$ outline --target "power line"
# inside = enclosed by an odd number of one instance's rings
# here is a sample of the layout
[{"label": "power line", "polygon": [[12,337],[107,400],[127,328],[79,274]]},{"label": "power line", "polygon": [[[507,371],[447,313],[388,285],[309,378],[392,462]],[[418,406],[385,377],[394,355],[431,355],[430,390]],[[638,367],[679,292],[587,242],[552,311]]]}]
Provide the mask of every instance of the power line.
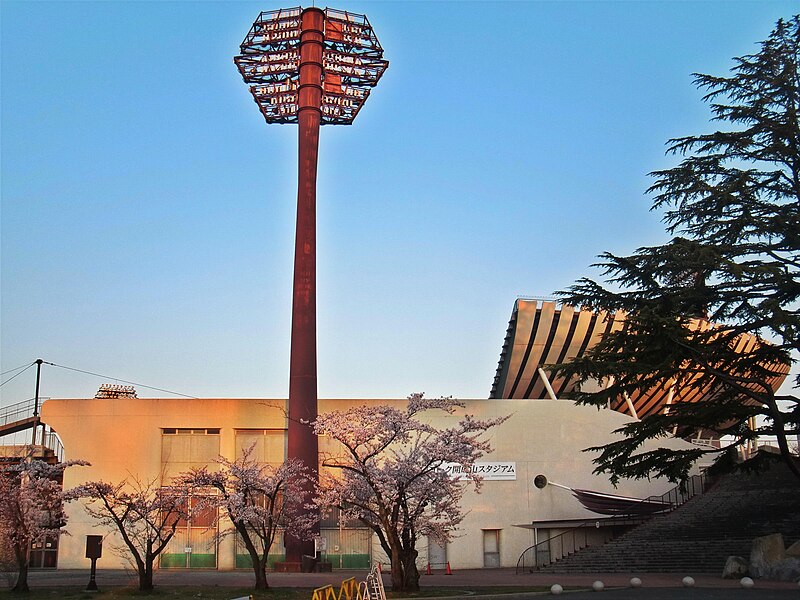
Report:
[{"label": "power line", "polygon": [[[1,383],[0,382],[0,387],[1,387],[25,372],[30,368],[36,364],[35,362],[29,365],[25,368],[9,378],[5,381]],[[11,371],[16,370],[17,369],[12,369]]]},{"label": "power line", "polygon": [[2,376],[17,370],[32,366],[36,362],[29,364],[27,364],[27,363],[19,367],[5,371],[5,372],[0,373],[0,376]]},{"label": "power line", "polygon": [[[60,365],[46,361],[41,362],[48,365],[105,379],[109,379],[133,385],[144,388],[190,398],[197,399],[197,397],[165,389],[125,380],[120,378],[96,373],[71,367]],[[0,384],[1,387],[12,380],[25,372],[38,363],[35,361],[27,365],[23,365],[14,369],[9,370],[0,374],[0,376],[5,375],[14,371],[20,371]]]},{"label": "power line", "polygon": [[155,387],[111,376],[96,373],[53,363],[45,361],[43,361],[45,364],[56,367],[93,376],[105,379],[109,379],[129,384],[148,389],[154,390],[188,398],[199,399],[198,397],[184,394],[166,389]]}]

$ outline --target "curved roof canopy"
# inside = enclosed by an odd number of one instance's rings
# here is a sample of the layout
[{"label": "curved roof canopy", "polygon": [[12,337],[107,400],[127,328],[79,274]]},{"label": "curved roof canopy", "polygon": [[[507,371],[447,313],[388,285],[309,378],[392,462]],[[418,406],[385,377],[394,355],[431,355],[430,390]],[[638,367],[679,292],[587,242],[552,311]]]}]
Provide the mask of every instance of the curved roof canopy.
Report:
[{"label": "curved roof canopy", "polygon": [[[625,316],[619,313],[596,312],[567,306],[557,306],[555,302],[519,298],[515,303],[504,341],[495,378],[489,397],[499,399],[543,399],[561,396],[573,390],[575,384],[562,378],[549,379],[543,368],[547,365],[560,364],[582,355],[606,333],[623,327]],[[712,383],[706,386],[683,385],[678,389],[668,385],[658,386],[637,394],[630,398],[618,398],[610,405],[611,409],[641,418],[663,411],[669,404],[681,402],[698,402],[708,397],[715,390]],[[742,334],[738,339],[738,352],[747,352],[760,342],[755,336]],[[777,368],[778,373],[770,383],[775,390],[779,387],[788,373],[788,364],[785,369]],[[707,321],[699,320],[695,324],[700,329],[713,326]]]}]

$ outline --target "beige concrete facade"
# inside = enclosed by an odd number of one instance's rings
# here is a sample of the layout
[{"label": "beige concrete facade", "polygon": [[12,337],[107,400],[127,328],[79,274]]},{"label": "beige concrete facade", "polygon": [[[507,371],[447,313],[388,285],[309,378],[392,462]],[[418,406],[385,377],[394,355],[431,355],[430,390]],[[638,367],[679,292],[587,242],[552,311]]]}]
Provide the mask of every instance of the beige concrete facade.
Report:
[{"label": "beige concrete facade", "polygon": [[[551,485],[539,490],[533,484],[534,477],[542,473],[551,481],[567,486],[642,498],[667,491],[673,486],[664,481],[624,481],[615,490],[606,478],[593,475],[592,457],[581,450],[613,440],[612,432],[631,419],[615,411],[576,406],[567,400],[467,400],[466,408],[451,416],[431,412],[430,422],[442,426],[451,424],[466,412],[480,418],[510,415],[509,419],[486,435],[495,450],[484,461],[514,464],[515,480],[485,480],[480,495],[471,490],[465,494],[463,507],[467,515],[455,539],[431,561],[436,563],[443,556],[455,568],[481,568],[490,563],[513,568],[521,553],[534,543],[534,530],[521,527],[534,521],[598,518],[579,504],[568,491]],[[204,464],[217,453],[232,459],[244,445],[263,433],[262,459],[271,462],[284,459],[276,456],[285,426],[285,400],[247,399],[116,399],[55,399],[46,401],[42,410],[43,420],[59,433],[65,448],[65,459],[87,459],[92,466],[68,469],[63,484],[68,488],[90,480],[118,481],[135,478],[141,481],[166,482],[170,475],[196,464]],[[110,534],[105,548],[113,546],[113,532],[100,530],[77,502],[68,507],[70,536],[63,536],[59,553],[59,568],[85,568],[89,561],[83,557],[86,534]],[[319,400],[320,413],[367,403],[404,405],[406,400]],[[225,538],[216,549],[216,569],[233,569],[236,565],[232,538]],[[124,560],[107,551],[97,567],[112,568],[124,566]],[[687,442],[673,438],[660,444],[675,448],[688,446]],[[428,560],[426,543],[419,544],[421,569]],[[373,542],[372,561],[384,561]],[[323,439],[319,451],[330,449]],[[488,563],[484,550],[493,556]]]}]

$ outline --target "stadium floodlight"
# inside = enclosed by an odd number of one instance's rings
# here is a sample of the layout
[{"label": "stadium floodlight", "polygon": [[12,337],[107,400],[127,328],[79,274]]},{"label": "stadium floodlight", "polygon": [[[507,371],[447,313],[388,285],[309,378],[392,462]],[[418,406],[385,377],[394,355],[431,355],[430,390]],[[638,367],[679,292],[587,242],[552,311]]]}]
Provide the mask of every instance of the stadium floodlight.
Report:
[{"label": "stadium floodlight", "polygon": [[[287,447],[287,457],[300,459],[316,474],[318,461],[318,442],[307,423],[317,417],[316,298],[316,187],[319,131],[320,125],[351,124],[388,66],[383,57],[383,50],[366,16],[328,8],[298,8],[261,12],[247,34],[234,61],[267,123],[297,123],[299,127],[299,161],[292,318]],[[286,539],[287,562],[298,562],[303,554],[311,554],[307,543]]]},{"label": "stadium floodlight", "polygon": [[267,123],[298,123],[301,110],[305,108],[320,112],[320,124],[351,124],[388,65],[383,58],[383,50],[366,16],[333,9],[293,8],[260,13],[240,47],[242,53],[233,59]]}]

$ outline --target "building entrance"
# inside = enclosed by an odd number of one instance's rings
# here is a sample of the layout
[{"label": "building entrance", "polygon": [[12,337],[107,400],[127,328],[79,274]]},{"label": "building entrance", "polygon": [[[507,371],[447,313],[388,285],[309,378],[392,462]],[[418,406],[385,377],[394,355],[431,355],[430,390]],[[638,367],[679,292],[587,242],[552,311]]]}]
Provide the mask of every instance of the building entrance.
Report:
[{"label": "building entrance", "polygon": [[173,569],[178,568],[217,568],[217,538],[216,509],[202,507],[202,498],[190,498],[190,515],[188,519],[179,521],[175,534],[160,557],[160,567]]}]

